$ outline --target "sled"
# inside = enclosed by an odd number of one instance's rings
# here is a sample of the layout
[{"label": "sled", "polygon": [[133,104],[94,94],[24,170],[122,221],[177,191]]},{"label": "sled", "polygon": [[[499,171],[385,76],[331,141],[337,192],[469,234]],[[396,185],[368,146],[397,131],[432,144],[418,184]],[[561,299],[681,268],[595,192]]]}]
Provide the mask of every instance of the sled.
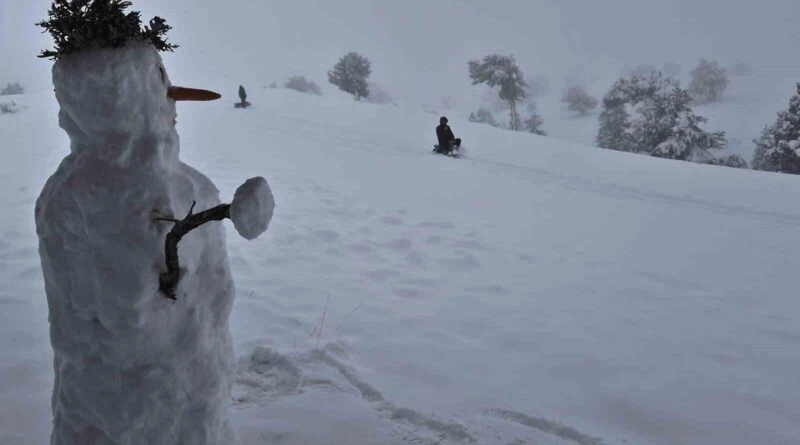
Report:
[{"label": "sled", "polygon": [[453,150],[449,153],[444,153],[440,151],[439,146],[438,144],[435,144],[432,153],[437,154],[445,156],[454,158],[458,158],[460,157],[458,149],[454,150]]}]

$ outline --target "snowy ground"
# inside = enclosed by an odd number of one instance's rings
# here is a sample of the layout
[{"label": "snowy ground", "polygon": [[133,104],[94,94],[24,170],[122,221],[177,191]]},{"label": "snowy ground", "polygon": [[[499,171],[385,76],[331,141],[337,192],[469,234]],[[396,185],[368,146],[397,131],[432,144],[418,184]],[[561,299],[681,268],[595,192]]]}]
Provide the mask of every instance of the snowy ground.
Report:
[{"label": "snowy ground", "polygon": [[[800,209],[790,205],[800,193],[800,178],[648,158],[450,120],[467,147],[467,158],[457,160],[431,155],[436,118],[414,108],[384,107],[281,90],[251,91],[253,110],[233,110],[233,100],[178,106],[183,160],[214,179],[227,201],[245,178],[261,174],[269,180],[278,205],[269,232],[256,242],[245,241],[226,228],[238,295],[231,324],[241,362],[231,412],[244,444],[382,444],[421,443],[540,444],[795,444],[800,436],[800,309],[795,282],[800,259]],[[0,116],[0,207],[0,383],[0,443],[12,445],[47,443],[52,370],[45,301],[33,227],[33,205],[43,183],[69,148],[66,137],[57,126],[57,107],[51,95],[17,97],[28,108],[17,114]]]}]

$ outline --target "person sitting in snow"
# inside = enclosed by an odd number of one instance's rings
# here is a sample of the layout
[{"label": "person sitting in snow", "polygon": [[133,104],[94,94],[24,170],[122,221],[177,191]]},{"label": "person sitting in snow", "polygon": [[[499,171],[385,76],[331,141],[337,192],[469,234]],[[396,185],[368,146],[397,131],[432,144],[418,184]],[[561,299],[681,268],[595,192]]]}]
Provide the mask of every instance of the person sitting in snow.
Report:
[{"label": "person sitting in snow", "polygon": [[436,127],[436,132],[438,140],[438,147],[437,152],[443,154],[451,154],[453,150],[457,150],[460,149],[461,143],[461,139],[455,137],[452,131],[447,123],[448,121],[447,117],[443,116],[440,119],[440,125]]}]

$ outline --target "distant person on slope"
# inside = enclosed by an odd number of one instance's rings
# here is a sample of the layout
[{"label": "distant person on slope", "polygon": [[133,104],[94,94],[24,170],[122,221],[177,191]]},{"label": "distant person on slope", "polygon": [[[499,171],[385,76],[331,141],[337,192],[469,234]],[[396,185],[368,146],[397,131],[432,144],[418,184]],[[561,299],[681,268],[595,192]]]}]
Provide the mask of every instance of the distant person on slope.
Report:
[{"label": "distant person on slope", "polygon": [[437,152],[443,154],[449,155],[454,150],[460,149],[461,143],[461,139],[455,137],[452,131],[447,123],[448,121],[447,117],[440,117],[440,125],[436,127],[436,132],[438,140],[438,147]]}]

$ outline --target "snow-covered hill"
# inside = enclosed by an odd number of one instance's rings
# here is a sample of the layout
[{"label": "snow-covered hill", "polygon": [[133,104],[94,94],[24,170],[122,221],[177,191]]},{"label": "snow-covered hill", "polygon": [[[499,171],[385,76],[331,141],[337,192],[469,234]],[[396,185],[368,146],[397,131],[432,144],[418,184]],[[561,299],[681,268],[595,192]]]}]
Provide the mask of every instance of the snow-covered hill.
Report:
[{"label": "snow-covered hill", "polygon": [[[799,178],[649,158],[451,120],[454,132],[465,140],[467,157],[456,160],[430,154],[437,117],[410,107],[377,106],[334,97],[267,89],[249,92],[253,109],[235,111],[232,99],[209,104],[178,105],[183,160],[207,174],[220,186],[222,199],[228,201],[243,178],[262,174],[269,179],[278,205],[269,233],[255,242],[227,237],[237,289],[232,328],[240,361],[231,412],[244,444],[379,444],[398,443],[563,444],[794,444],[800,435],[800,304],[795,286],[800,254]],[[52,370],[45,302],[33,223],[33,203],[45,180],[68,150],[68,141],[57,125],[57,106],[50,95],[16,97],[27,108],[18,114],[0,116],[0,207],[0,380],[0,443],[12,445],[47,443]]]}]

